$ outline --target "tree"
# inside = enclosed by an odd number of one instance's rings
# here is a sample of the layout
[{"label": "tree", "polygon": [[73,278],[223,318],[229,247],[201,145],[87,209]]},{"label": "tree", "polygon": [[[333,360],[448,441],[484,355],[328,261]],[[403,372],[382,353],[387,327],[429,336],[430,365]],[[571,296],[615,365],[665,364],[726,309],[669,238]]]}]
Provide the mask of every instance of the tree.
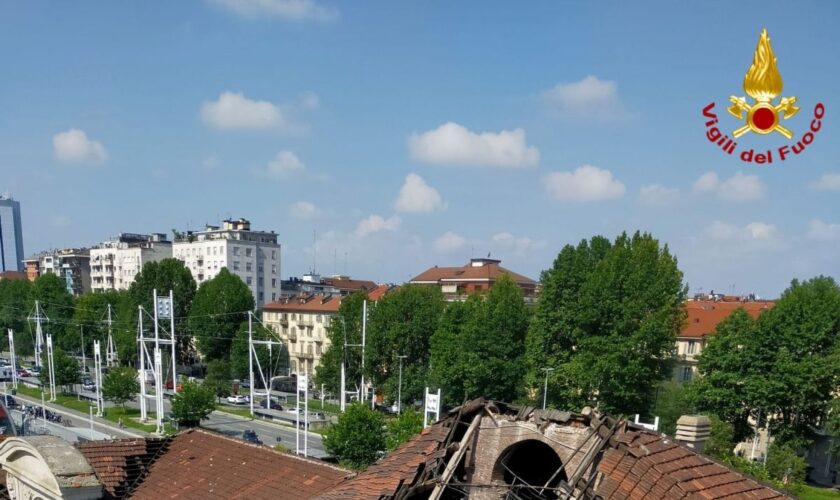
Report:
[{"label": "tree", "polygon": [[343,298],[337,315],[331,319],[326,335],[330,339],[329,346],[322,354],[319,365],[316,370],[315,379],[315,384],[323,384],[327,390],[337,394],[340,392],[340,368],[342,359],[345,359],[346,380],[349,387],[353,387],[361,381],[361,353],[359,348],[350,348],[345,352],[343,347],[345,343],[356,345],[361,344],[361,337],[363,305],[367,295],[361,290]]},{"label": "tree", "polygon": [[387,427],[388,431],[386,441],[386,446],[389,451],[393,451],[406,442],[421,431],[423,427],[423,415],[409,408],[396,418],[388,422]]},{"label": "tree", "polygon": [[659,417],[659,431],[670,436],[674,436],[676,431],[676,424],[678,419],[684,415],[690,415],[695,413],[693,402],[688,384],[684,384],[674,381],[667,381],[661,384],[657,392],[656,401],[651,411],[651,417]]},{"label": "tree", "polygon": [[774,442],[768,451],[766,465],[767,472],[770,477],[788,487],[795,487],[805,482],[806,472],[808,465],[805,459],[797,454],[792,447]]},{"label": "tree", "polygon": [[714,415],[707,415],[711,422],[710,438],[705,442],[704,453],[722,461],[729,461],[733,455],[733,450],[735,446],[735,438],[733,426]]},{"label": "tree", "polygon": [[[289,373],[289,356],[287,344],[280,346],[273,346],[270,351],[266,345],[255,345],[256,357],[260,364],[254,363],[255,383],[261,384],[256,371],[261,368],[266,377],[266,383],[272,377]],[[238,379],[249,378],[248,324],[243,322],[232,340],[230,359],[231,374],[233,378]],[[253,323],[253,340],[278,340],[278,336],[260,323]]]},{"label": "tree", "polygon": [[[34,314],[36,301],[38,302],[42,315],[48,317],[49,321],[42,321],[42,329],[45,336],[52,333],[55,344],[59,346],[64,345],[63,332],[72,317],[74,310],[73,296],[68,292],[66,282],[57,275],[52,273],[45,273],[36,278],[30,289],[27,311],[24,315]],[[36,331],[33,323],[31,332]]]},{"label": "tree", "polygon": [[526,353],[528,368],[526,383],[537,394],[545,368],[553,368],[549,380],[549,400],[558,407],[571,408],[593,405],[605,412],[620,414],[647,413],[654,399],[657,383],[669,377],[676,336],[685,320],[682,305],[686,292],[676,258],[650,234],[637,232],[633,235],[621,234],[611,243],[603,237],[595,237],[574,247],[565,246],[549,269],[541,275],[542,290],[528,335]]},{"label": "tree", "polygon": [[430,340],[436,329],[445,304],[439,287],[419,285],[406,285],[384,296],[369,312],[369,317],[367,334],[366,369],[368,377],[394,402],[398,394],[399,362],[398,356],[404,356],[402,371],[402,399],[403,403],[422,398],[428,375]]},{"label": "tree", "polygon": [[231,343],[240,324],[248,318],[248,311],[253,311],[255,305],[253,296],[247,285],[237,276],[222,268],[215,277],[201,285],[195,295],[190,315],[190,329],[195,337],[198,350],[207,360],[230,359]]},{"label": "tree", "polygon": [[216,402],[216,396],[213,387],[192,382],[186,382],[178,393],[172,398],[171,405],[171,417],[176,420],[180,426],[194,427],[198,425],[201,420],[206,418],[215,410]]},{"label": "tree", "polygon": [[431,340],[431,382],[446,391],[444,400],[453,405],[480,396],[506,401],[514,401],[521,392],[524,373],[523,357],[529,318],[521,289],[509,276],[505,275],[497,281],[487,295],[473,295],[463,304],[456,303],[450,304],[442,315],[437,330]]},{"label": "tree", "polygon": [[327,452],[336,457],[342,465],[357,470],[362,470],[377,460],[386,448],[386,436],[383,417],[359,402],[348,406],[345,412],[339,418],[338,423],[329,428],[324,435],[323,443]]},{"label": "tree", "polygon": [[[152,316],[154,312],[152,302],[155,288],[161,296],[168,296],[169,290],[173,291],[175,305],[174,309],[176,336],[178,340],[178,357],[180,362],[190,361],[192,357],[192,337],[189,327],[189,318],[193,300],[196,293],[196,284],[191,273],[179,259],[167,258],[160,261],[146,263],[129,288],[129,294],[134,305],[135,315],[137,306],[141,306]],[[168,320],[161,320],[161,324],[166,327]],[[134,324],[136,328],[136,317]]]},{"label": "tree", "polygon": [[205,386],[212,388],[214,393],[219,400],[223,397],[228,397],[231,393],[231,371],[229,362],[218,360],[214,360],[209,362],[204,382]]},{"label": "tree", "polygon": [[17,356],[32,355],[34,351],[32,337],[26,317],[29,313],[29,297],[31,293],[32,283],[28,280],[0,280],[0,326],[4,335],[10,327],[14,332],[14,339]]},{"label": "tree", "polygon": [[68,392],[67,387],[78,383],[81,381],[79,364],[76,359],[68,355],[61,348],[55,348],[53,352],[53,362],[55,373],[55,384],[64,388],[64,392]]},{"label": "tree", "polygon": [[125,402],[134,401],[140,390],[137,370],[129,367],[115,367],[104,378],[102,388],[103,398],[121,406],[125,409]]}]

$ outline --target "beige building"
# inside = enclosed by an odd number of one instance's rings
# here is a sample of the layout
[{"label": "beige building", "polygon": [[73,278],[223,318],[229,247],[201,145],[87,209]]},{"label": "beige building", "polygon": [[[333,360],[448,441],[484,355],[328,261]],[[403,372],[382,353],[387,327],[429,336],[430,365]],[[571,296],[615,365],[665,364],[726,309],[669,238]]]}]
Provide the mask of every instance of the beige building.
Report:
[{"label": "beige building", "polygon": [[332,320],[338,313],[342,298],[337,295],[300,295],[288,298],[265,305],[262,311],[262,323],[274,330],[288,347],[290,367],[292,373],[314,374],[319,364],[321,356],[329,345],[327,330]]},{"label": "beige building", "polygon": [[513,279],[522,290],[526,302],[533,303],[537,296],[537,282],[529,278],[509,270],[500,265],[501,260],[486,258],[473,258],[467,265],[456,267],[441,267],[435,266],[428,269],[410,280],[410,284],[418,284],[439,286],[446,300],[452,301],[465,300],[468,295],[479,293],[485,293],[491,289],[497,280],[506,275]]}]

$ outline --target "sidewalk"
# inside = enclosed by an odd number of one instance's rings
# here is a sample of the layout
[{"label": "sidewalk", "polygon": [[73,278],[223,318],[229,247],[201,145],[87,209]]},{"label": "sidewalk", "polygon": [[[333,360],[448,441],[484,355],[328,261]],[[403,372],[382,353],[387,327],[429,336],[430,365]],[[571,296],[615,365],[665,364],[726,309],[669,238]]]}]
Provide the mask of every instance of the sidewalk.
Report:
[{"label": "sidewalk", "polygon": [[[139,438],[153,435],[136,429],[128,430],[124,428],[120,428],[107,420],[93,415],[94,429],[107,434],[116,436],[116,438],[132,437]],[[72,422],[75,426],[82,427],[89,426],[90,419],[90,415],[58,405],[46,401],[45,406],[51,410],[60,414],[64,417],[72,418]],[[27,405],[40,406],[42,401],[19,393],[14,396],[19,402],[26,402]]]}]

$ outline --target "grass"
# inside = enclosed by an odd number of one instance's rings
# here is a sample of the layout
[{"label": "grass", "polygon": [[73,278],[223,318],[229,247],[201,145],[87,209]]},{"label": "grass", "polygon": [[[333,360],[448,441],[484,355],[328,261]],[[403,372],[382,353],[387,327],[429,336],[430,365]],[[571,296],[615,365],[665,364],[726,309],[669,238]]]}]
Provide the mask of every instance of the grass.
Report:
[{"label": "grass", "polygon": [[840,499],[840,493],[835,490],[827,488],[823,488],[807,485],[803,485],[798,492],[798,497],[802,500],[835,500]]},{"label": "grass", "polygon": [[222,404],[218,404],[216,407],[217,411],[239,416],[250,419],[252,418],[249,408],[245,408],[233,407]]}]

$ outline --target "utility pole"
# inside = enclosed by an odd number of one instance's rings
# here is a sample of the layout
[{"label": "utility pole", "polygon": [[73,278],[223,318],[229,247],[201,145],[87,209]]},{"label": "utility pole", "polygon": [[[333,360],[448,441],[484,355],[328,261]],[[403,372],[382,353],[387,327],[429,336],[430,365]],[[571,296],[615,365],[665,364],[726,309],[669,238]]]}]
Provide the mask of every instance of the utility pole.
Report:
[{"label": "utility pole", "polygon": [[117,363],[117,355],[113,338],[112,333],[112,307],[110,303],[107,306],[107,314],[108,336],[106,350],[106,363],[107,367],[111,367]]},{"label": "utility pole", "polygon": [[10,353],[10,359],[12,372],[13,382],[13,387],[17,388],[17,368],[15,351],[14,340],[14,334],[13,330],[9,327],[8,332],[9,345]]},{"label": "utility pole", "polygon": [[93,346],[94,350],[95,377],[97,408],[97,416],[101,417],[103,413],[102,391],[102,367],[100,347],[100,342],[96,339]]},{"label": "utility pole", "polygon": [[362,352],[361,359],[361,373],[360,396],[360,401],[364,403],[367,392],[365,386],[364,370],[365,362],[365,354],[366,332],[367,306],[367,301],[366,298],[363,302],[362,333],[361,348]]},{"label": "utility pole", "polygon": [[50,393],[50,401],[56,401],[55,380],[55,374],[53,352],[53,348],[52,337],[49,333],[46,338],[48,362]]},{"label": "utility pole", "polygon": [[174,299],[173,290],[170,290],[169,295],[170,315],[169,313],[170,325],[171,347],[172,369],[173,394],[177,395],[177,381],[176,358],[176,338],[174,325],[175,321]]},{"label": "utility pole", "polygon": [[138,305],[138,336],[139,358],[140,399],[141,422],[146,422],[147,417],[146,370],[146,343],[143,330],[143,310],[142,306]]},{"label": "utility pole", "polygon": [[543,393],[544,398],[543,399],[543,410],[547,409],[546,408],[547,400],[547,385],[549,373],[555,369],[553,368],[547,367],[549,368],[542,368],[542,369],[545,373],[544,394]]},{"label": "utility pole", "polygon": [[[266,379],[265,374],[257,354],[256,346],[265,345],[271,351],[273,345],[277,345],[282,349],[282,342],[278,340],[274,340],[270,337],[266,340],[254,340],[253,335],[253,325],[254,315],[252,311],[248,311],[249,367],[250,395],[249,399],[250,411],[252,418],[254,415],[254,404],[257,396],[264,396],[268,402],[268,409],[270,409],[271,391],[271,375]],[[254,367],[255,365],[264,389],[260,391],[256,389],[255,384],[256,380]],[[269,328],[264,328],[273,334],[275,331]]]},{"label": "utility pole", "polygon": [[401,407],[402,403],[401,398],[402,371],[403,359],[408,357],[405,355],[400,355],[396,357],[399,359],[399,368],[398,391],[398,402],[397,400],[398,408],[398,415],[401,415]]},{"label": "utility pole", "polygon": [[35,321],[36,325],[35,350],[35,363],[38,368],[42,368],[42,363],[41,358],[44,348],[44,339],[42,325],[42,321],[45,320],[49,323],[49,319],[41,310],[39,300],[35,300],[34,314],[31,314],[27,319],[31,321]]},{"label": "utility pole", "polygon": [[82,363],[82,373],[88,373],[86,362],[85,346],[83,329],[83,325],[80,324],[81,345]]},{"label": "utility pole", "polygon": [[343,317],[339,316],[342,322],[344,337],[342,357],[340,372],[340,410],[343,414],[346,409],[345,393],[346,377],[346,364],[347,344],[346,325]]}]

